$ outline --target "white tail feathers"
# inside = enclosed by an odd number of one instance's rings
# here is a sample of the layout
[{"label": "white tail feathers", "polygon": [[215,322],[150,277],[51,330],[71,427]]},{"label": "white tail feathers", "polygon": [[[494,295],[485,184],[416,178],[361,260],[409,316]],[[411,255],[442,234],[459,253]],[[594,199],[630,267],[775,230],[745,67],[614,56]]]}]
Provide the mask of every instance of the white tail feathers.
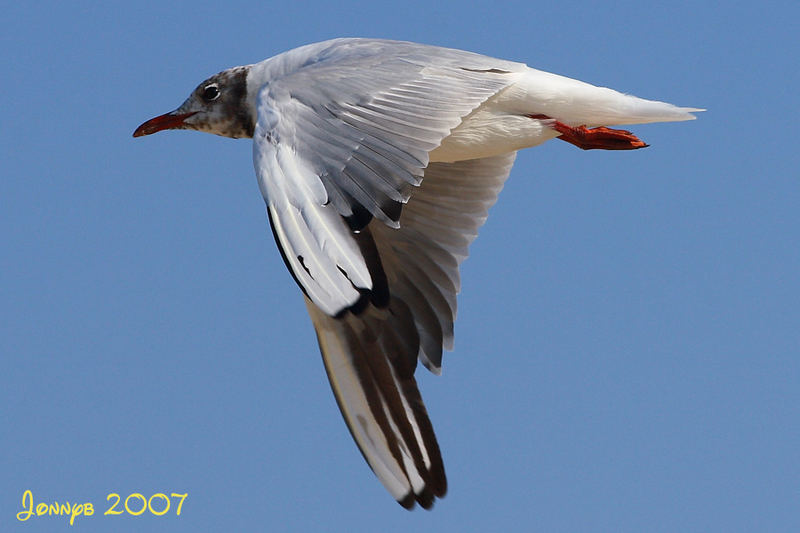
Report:
[{"label": "white tail feathers", "polygon": [[526,109],[531,109],[533,114],[543,114],[554,118],[570,126],[603,126],[692,120],[696,118],[692,113],[704,111],[704,109],[685,107],[678,107],[668,103],[648,100],[624,94],[609,88],[596,86],[566,77],[537,70],[530,68],[512,88],[513,96],[526,100]]},{"label": "white tail feathers", "polygon": [[614,125],[635,124],[695,120],[696,116],[691,113],[705,111],[705,109],[685,107],[679,107],[665,102],[648,100],[629,95],[622,94],[607,88],[607,90],[615,93],[612,104],[617,104],[613,109],[597,110],[598,119],[605,120],[592,125]]}]

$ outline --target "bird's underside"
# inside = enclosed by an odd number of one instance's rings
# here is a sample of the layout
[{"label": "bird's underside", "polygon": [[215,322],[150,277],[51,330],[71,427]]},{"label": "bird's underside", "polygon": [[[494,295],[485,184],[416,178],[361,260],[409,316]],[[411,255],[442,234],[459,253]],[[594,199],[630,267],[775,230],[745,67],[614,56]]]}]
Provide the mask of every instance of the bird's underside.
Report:
[{"label": "bird's underside", "polygon": [[298,48],[257,64],[227,70],[203,82],[179,109],[141,124],[134,137],[166,129],[195,129],[232,137],[253,137],[256,172],[275,238],[287,267],[305,296],[333,392],[350,431],[371,469],[401,506],[430,508],[446,491],[447,484],[439,447],[414,377],[417,362],[440,374],[443,349],[452,350],[457,294],[460,288],[459,268],[511,169],[517,150],[557,138],[583,149],[629,150],[648,146],[633,134],[608,125],[692,119],[691,109],[642,99],[505,61],[456,50],[400,42],[360,39],[340,39]]}]

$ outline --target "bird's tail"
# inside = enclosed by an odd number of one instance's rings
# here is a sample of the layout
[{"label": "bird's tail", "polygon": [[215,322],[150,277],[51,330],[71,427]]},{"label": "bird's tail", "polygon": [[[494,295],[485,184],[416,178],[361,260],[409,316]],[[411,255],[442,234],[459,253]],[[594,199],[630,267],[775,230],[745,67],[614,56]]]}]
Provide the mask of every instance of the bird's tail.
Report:
[{"label": "bird's tail", "polygon": [[692,120],[696,118],[692,113],[704,111],[704,109],[688,107],[679,107],[665,102],[648,100],[619,92],[609,88],[596,86],[577,80],[533,69],[529,69],[517,84],[520,90],[524,91],[526,100],[530,103],[531,110],[538,114],[549,116],[569,126],[603,126]]}]

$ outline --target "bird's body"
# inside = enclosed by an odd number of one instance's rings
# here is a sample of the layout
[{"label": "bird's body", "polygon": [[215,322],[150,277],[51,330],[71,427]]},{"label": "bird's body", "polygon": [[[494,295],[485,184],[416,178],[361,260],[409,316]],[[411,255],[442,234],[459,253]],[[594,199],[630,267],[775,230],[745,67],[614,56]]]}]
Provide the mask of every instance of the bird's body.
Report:
[{"label": "bird's body", "polygon": [[510,62],[462,51],[402,42],[362,39],[339,39],[300,47],[256,64],[226,70],[203,82],[178,110],[144,123],[133,135],[144,135],[164,129],[195,129],[228,137],[254,137],[254,163],[273,232],[289,270],[304,293],[334,393],[346,421],[367,462],[394,497],[407,508],[417,502],[426,508],[445,493],[446,483],[439,448],[413,376],[417,360],[439,374],[443,348],[452,349],[459,276],[458,268],[510,171],[516,151],[558,137],[582,148],[631,149],[647,146],[627,131],[608,129],[606,125],[689,120],[693,109],[645,100]]}]

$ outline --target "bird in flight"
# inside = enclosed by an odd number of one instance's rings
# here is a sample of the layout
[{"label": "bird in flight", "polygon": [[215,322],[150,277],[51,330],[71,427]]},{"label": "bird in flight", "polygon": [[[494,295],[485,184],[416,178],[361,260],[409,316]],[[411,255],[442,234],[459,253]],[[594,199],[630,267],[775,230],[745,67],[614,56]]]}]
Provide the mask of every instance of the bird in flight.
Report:
[{"label": "bird in flight", "polygon": [[446,478],[439,446],[414,376],[418,361],[435,374],[441,373],[442,350],[452,350],[457,294],[460,288],[459,267],[511,170],[517,150],[557,138],[583,149],[629,150],[648,146],[631,133],[608,125],[691,120],[696,109],[646,100],[511,62],[464,51],[398,41],[347,38],[306,45],[255,64],[227,69],[202,82],[178,109],[143,123],[133,134],[135,138],[168,129],[191,129],[234,138],[253,138],[253,163],[273,234],[287,268],[304,295],[333,392],[345,420],[366,461],[392,496],[405,508],[429,507],[446,492]]}]

